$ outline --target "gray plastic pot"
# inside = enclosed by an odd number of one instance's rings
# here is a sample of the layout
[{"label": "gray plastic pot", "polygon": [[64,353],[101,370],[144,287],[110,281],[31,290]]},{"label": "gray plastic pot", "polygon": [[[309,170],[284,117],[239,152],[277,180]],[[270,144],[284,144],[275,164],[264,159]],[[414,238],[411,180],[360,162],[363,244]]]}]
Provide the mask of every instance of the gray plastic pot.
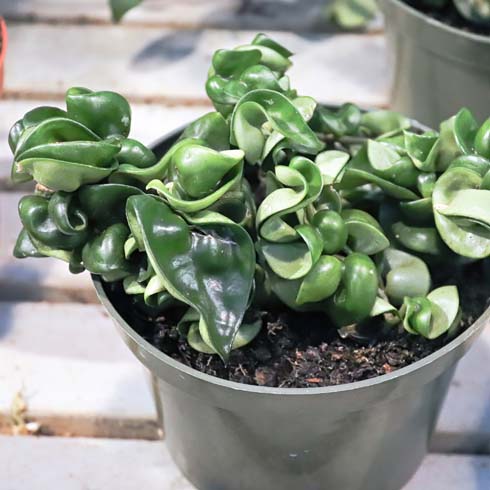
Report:
[{"label": "gray plastic pot", "polygon": [[[113,304],[104,284],[97,276],[92,276],[97,294],[116,324],[125,342],[136,356],[154,376],[157,408],[166,437],[166,443],[174,460],[185,476],[200,490],[398,490],[409,480],[425,456],[438,415],[457,363],[480,333],[490,318],[490,308],[466,331],[439,351],[405,368],[370,380],[326,388],[286,389],[251,386],[227,381],[204,374],[180,363],[158,350],[140,336],[123,317]],[[153,147],[159,156],[170,147],[182,130],[178,130]]]},{"label": "gray plastic pot", "polygon": [[468,107],[482,122],[490,113],[490,36],[478,35],[451,27],[424,14],[406,4],[401,0],[384,0],[379,2],[385,16],[386,32],[392,70],[392,79],[391,100],[393,108],[430,126],[435,127],[443,120],[454,114],[462,107]]},{"label": "gray plastic pot", "polygon": [[162,414],[166,443],[174,460],[184,475],[200,490],[398,490],[410,479],[424,457],[445,396],[457,363],[481,332],[490,318],[490,308],[466,331],[439,351],[405,368],[370,380],[326,388],[286,389],[251,386],[227,381],[204,374],[180,363],[155,348],[134,331],[114,307],[99,278],[94,276],[93,280],[99,298],[115,322],[125,342],[136,356],[156,378],[158,413]]}]

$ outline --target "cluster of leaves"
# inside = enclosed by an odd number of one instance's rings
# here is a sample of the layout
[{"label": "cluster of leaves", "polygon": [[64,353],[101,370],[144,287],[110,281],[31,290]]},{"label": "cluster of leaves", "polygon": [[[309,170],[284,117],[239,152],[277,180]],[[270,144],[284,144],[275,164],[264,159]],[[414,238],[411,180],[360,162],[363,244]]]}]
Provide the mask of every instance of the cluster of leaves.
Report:
[{"label": "cluster of leaves", "polygon": [[458,12],[468,21],[475,24],[490,25],[490,0],[418,0],[425,7],[438,10],[442,10],[448,7],[452,3]]},{"label": "cluster of leaves", "polygon": [[343,29],[348,30],[352,30],[365,28],[369,22],[373,20],[379,12],[379,8],[376,0],[332,0],[326,4],[325,9],[326,17]]},{"label": "cluster of leaves", "polygon": [[490,119],[480,126],[466,109],[442,124],[440,132],[415,130],[410,120],[391,111],[363,112],[351,103],[332,110],[291,89],[285,72],[290,65],[291,52],[260,33],[250,45],[214,53],[206,87],[216,109],[191,123],[160,160],[143,144],[128,138],[131,116],[129,105],[121,95],[72,87],[66,94],[66,110],[39,106],[13,125],[8,141],[14,154],[12,177],[15,182],[37,181],[36,193],[21,199],[18,209],[23,226],[15,248],[16,257],[51,256],[67,261],[73,273],[86,269],[108,281],[122,281],[125,293],[150,312],[187,306],[178,326],[193,348],[227,358],[231,350],[250,342],[261,328],[260,311],[282,304],[294,310],[322,312],[340,332],[353,332],[370,322],[380,328],[402,328],[430,339],[452,331],[458,323],[459,297],[455,286],[443,286],[431,291],[431,269],[490,256]]}]

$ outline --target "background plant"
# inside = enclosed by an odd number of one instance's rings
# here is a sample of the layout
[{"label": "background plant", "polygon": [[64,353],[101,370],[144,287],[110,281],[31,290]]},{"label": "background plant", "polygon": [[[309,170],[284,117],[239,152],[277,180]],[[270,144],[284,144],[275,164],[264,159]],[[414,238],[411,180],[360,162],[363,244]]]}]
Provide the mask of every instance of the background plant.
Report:
[{"label": "background plant", "polygon": [[[9,143],[14,155],[12,177],[15,182],[36,180],[36,193],[22,198],[18,209],[23,226],[14,251],[17,258],[51,256],[66,261],[73,272],[88,270],[108,282],[120,281],[128,298],[151,315],[170,309],[181,312],[178,328],[194,349],[227,357],[231,350],[249,343],[260,331],[262,312],[279,306],[300,312],[313,311],[325,315],[325,325],[339,329],[342,335],[359,335],[366,325],[381,335],[385,329],[399,328],[430,339],[457,331],[460,309],[458,292],[442,273],[454,271],[458,264],[488,257],[490,248],[490,118],[481,126],[466,109],[441,124],[440,133],[413,127],[411,120],[391,111],[364,112],[349,102],[334,111],[294,91],[286,74],[291,63],[289,50],[261,33],[248,45],[215,52],[205,88],[216,109],[191,123],[160,160],[145,146],[129,137],[131,114],[127,101],[116,93],[74,87],[66,93],[66,110],[41,106],[29,112],[11,128]],[[434,290],[431,270],[442,276]]]},{"label": "background plant", "polygon": [[490,25],[490,0],[416,0],[414,3],[424,7],[442,11],[453,4],[457,11],[468,21],[475,24],[481,24]]},{"label": "background plant", "polygon": [[[378,11],[375,0],[327,0],[325,7],[325,17],[344,29],[357,29],[365,27],[368,22],[374,18]],[[143,0],[109,0],[113,20],[118,23],[127,12],[142,3]]]},{"label": "background plant", "polygon": [[[376,0],[332,0],[325,5],[325,17],[343,29],[347,30],[364,28],[370,21],[374,19],[379,12],[378,6]],[[452,3],[460,14],[467,20],[472,23],[486,25],[490,24],[490,0],[416,0],[414,3],[424,7],[439,10],[443,10],[449,7]],[[128,11],[142,3],[143,0],[109,0],[113,19],[115,22],[119,22]]]}]

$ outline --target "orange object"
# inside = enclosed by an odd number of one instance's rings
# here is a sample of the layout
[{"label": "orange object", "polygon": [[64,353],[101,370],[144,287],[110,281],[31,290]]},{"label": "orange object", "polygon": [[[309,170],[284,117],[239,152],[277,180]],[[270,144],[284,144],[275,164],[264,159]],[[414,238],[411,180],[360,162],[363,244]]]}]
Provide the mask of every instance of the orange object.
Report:
[{"label": "orange object", "polygon": [[8,39],[6,24],[3,18],[0,16],[0,96],[3,92],[4,78],[4,64],[7,47]]}]

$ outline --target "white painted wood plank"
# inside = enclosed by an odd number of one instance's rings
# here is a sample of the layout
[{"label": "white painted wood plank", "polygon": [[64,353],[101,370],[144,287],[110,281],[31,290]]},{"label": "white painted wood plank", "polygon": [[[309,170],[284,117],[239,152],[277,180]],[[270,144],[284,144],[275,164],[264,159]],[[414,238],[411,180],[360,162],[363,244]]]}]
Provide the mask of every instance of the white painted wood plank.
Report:
[{"label": "white painted wood plank", "polygon": [[[159,441],[149,441],[93,439],[79,439],[16,437],[0,436],[0,454],[3,469],[2,480],[2,490],[49,490],[60,488],[64,490],[106,490],[110,488],[121,490],[133,490],[137,488],[148,490],[194,490],[193,486],[186,481],[172,461],[165,444]],[[487,490],[490,486],[490,458],[481,456],[457,456],[429,455],[416,474],[403,490]]]},{"label": "white painted wood plank", "polygon": [[441,415],[432,444],[432,450],[439,452],[482,453],[490,454],[490,371],[488,367],[490,363],[490,330],[488,327],[458,366],[445,403]]},{"label": "white painted wood plank", "polygon": [[8,417],[16,394],[20,391],[26,403],[28,419],[40,423],[44,432],[66,435],[149,438],[157,435],[155,409],[146,372],[119,337],[114,326],[101,306],[68,304],[56,305],[45,303],[0,303],[0,425],[8,432]]},{"label": "white painted wood plank", "polygon": [[[34,24],[10,24],[10,53],[6,60],[5,81],[6,95],[58,96],[73,84],[102,89],[111,89],[131,96],[134,100],[192,104],[207,102],[204,85],[212,54],[216,49],[236,46],[250,42],[256,33],[248,31],[178,30],[147,28],[125,28],[118,26],[65,26]],[[386,105],[388,101],[385,43],[381,35],[340,35],[310,34],[306,36],[283,32],[275,32],[270,34],[297,54],[294,59],[294,65],[290,72],[292,84],[301,94],[313,96],[321,102],[337,103],[348,100],[368,106]],[[49,52],[49,64],[45,61]]]},{"label": "white painted wood plank", "polygon": [[152,490],[193,490],[194,488],[186,481],[172,461],[164,443],[132,440],[82,439],[16,437],[0,436],[0,456],[2,460],[2,490],[85,490],[133,490],[137,489]]},{"label": "white painted wood plank", "polygon": [[[145,0],[139,7],[128,13],[124,19],[124,25],[148,25],[175,26],[190,28],[209,27],[247,29],[275,29],[301,31],[312,30],[331,30],[336,27],[327,21],[323,12],[330,0],[258,0],[187,0],[176,2],[172,0]],[[0,0],[0,11],[9,19],[55,22],[59,21],[105,23],[110,22],[110,13],[107,0],[86,0],[82,2],[74,2],[70,0]],[[379,27],[379,22],[372,22],[372,28]]]},{"label": "white painted wood plank", "polygon": [[430,454],[424,461],[420,469],[403,490],[488,490],[490,487],[490,457],[486,456],[450,455]]}]

